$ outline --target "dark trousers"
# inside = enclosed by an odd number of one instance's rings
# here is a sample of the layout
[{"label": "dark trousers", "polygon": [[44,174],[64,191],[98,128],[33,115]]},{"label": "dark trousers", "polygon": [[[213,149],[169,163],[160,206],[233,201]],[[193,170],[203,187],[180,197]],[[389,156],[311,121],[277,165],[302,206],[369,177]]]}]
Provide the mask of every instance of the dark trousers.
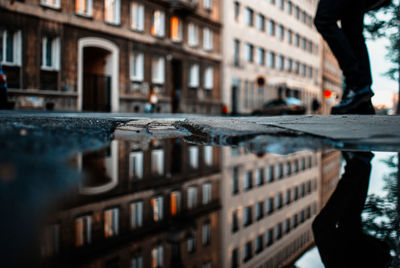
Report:
[{"label": "dark trousers", "polygon": [[[320,0],[314,22],[317,29],[326,41],[333,53],[336,57],[342,70],[346,80],[346,86],[356,91],[362,87],[372,84],[369,57],[363,34],[364,22],[364,16],[366,4],[366,0]],[[341,27],[338,26],[339,19],[341,22]]]},{"label": "dark trousers", "polygon": [[0,85],[0,109],[7,109],[7,88],[1,87]]}]

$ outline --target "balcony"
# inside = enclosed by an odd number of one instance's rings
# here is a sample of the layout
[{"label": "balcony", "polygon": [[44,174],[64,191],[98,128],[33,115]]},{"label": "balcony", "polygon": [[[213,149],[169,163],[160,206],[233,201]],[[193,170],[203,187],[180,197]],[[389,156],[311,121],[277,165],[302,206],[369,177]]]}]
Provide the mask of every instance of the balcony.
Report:
[{"label": "balcony", "polygon": [[165,0],[168,1],[173,9],[178,10],[191,10],[191,11],[195,10],[198,5],[198,0]]}]

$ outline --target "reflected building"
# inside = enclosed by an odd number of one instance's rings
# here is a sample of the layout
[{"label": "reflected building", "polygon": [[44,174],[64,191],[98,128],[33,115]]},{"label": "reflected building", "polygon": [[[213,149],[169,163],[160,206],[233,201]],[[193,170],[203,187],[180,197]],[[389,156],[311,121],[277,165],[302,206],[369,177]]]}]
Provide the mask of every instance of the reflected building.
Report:
[{"label": "reflected building", "polygon": [[1,45],[0,60],[8,79],[8,97],[16,109],[35,109],[83,111],[143,112],[150,90],[154,87],[158,95],[157,113],[174,112],[216,114],[221,113],[220,67],[221,55],[220,38],[221,22],[220,17],[222,5],[220,1],[202,0],[55,0],[27,0],[21,1],[8,0],[0,2],[0,39]]},{"label": "reflected building", "polygon": [[223,169],[222,192],[221,197],[223,206],[221,222],[222,242],[222,267],[226,268],[243,267],[283,267],[292,263],[313,244],[311,226],[314,216],[319,212],[320,170],[321,166],[320,153],[305,151],[284,156],[268,154],[263,156],[259,156],[248,152],[243,148],[227,148],[223,150]]},{"label": "reflected building", "polygon": [[330,198],[336,188],[338,182],[339,182],[341,175],[342,153],[339,151],[327,150],[323,150],[321,154],[321,172],[320,195],[320,207],[323,208],[326,204]]},{"label": "reflected building", "polygon": [[148,148],[139,150],[136,143],[121,141],[113,141],[109,147],[94,153],[78,157],[78,164],[86,176],[84,181],[69,193],[49,218],[40,238],[41,242],[40,250],[45,264],[64,265],[71,267],[202,267],[220,267],[220,201],[219,194],[221,181],[220,160],[220,149],[207,146],[188,145],[180,140],[167,140],[159,141],[153,140]]},{"label": "reflected building", "polygon": [[313,20],[318,0],[274,0],[258,1],[226,0],[223,7],[224,13],[223,24],[228,26],[223,28],[223,70],[224,74],[223,87],[224,92],[223,101],[229,106],[232,113],[250,113],[254,110],[259,108],[266,102],[277,98],[294,97],[300,99],[306,107],[308,114],[312,112],[313,101],[317,99],[320,104],[322,98],[321,89],[322,74],[320,65],[321,65],[322,52],[321,39],[313,24]]}]

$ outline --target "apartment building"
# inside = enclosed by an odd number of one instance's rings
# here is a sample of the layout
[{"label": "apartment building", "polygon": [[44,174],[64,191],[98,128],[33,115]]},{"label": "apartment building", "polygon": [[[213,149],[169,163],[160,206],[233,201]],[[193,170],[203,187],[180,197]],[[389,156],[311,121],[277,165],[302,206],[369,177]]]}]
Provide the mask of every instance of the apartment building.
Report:
[{"label": "apartment building", "polygon": [[331,51],[327,43],[324,41],[322,42],[323,46],[322,69],[322,73],[323,79],[322,83],[323,99],[321,111],[322,114],[330,114],[331,108],[341,100],[342,93],[343,89],[343,75],[336,58]]},{"label": "apartment building", "polygon": [[[44,264],[65,265],[72,267],[191,267],[195,264],[203,268],[220,267],[220,238],[219,234],[220,206],[219,194],[221,177],[219,156],[221,151],[217,148],[184,144],[177,140],[152,141],[148,148],[139,150],[136,143],[121,141],[113,141],[109,147],[99,151],[77,157],[76,162],[86,175],[84,181],[75,187],[57,207],[57,212],[46,219],[47,225],[42,232],[40,249]],[[172,150],[181,154],[171,154]]]},{"label": "apartment building", "polygon": [[330,198],[336,188],[337,184],[339,181],[341,176],[342,158],[342,154],[340,151],[324,150],[321,154],[321,168],[320,199],[320,207],[323,208],[326,204]]},{"label": "apartment building", "polygon": [[311,227],[314,216],[319,212],[320,174],[320,153],[305,151],[284,156],[268,154],[260,156],[248,152],[246,148],[239,147],[235,148],[224,148],[223,153],[224,162],[222,167],[223,173],[221,200],[223,208],[221,220],[222,244],[222,267],[226,268],[243,267],[283,267],[292,263],[313,244],[313,237]]},{"label": "apartment building", "polygon": [[157,112],[220,113],[221,109],[220,69],[221,55],[220,39],[221,25],[220,15],[222,7],[220,1],[200,0],[73,0],[7,0],[0,3],[1,46],[0,57],[3,68],[8,77],[9,91],[9,100],[16,109],[30,108],[56,110],[131,112],[143,112],[150,90],[154,87],[159,97]]},{"label": "apartment building", "polygon": [[322,78],[321,65],[322,48],[319,35],[313,25],[313,19],[318,0],[255,0],[251,1],[233,0],[225,0],[223,8],[225,15],[223,19],[224,28],[223,33],[223,99],[233,113],[249,113],[255,109],[260,107],[269,100],[277,98],[294,97],[301,99],[307,107],[308,112],[312,112],[312,103],[314,99],[321,101],[321,86]]}]

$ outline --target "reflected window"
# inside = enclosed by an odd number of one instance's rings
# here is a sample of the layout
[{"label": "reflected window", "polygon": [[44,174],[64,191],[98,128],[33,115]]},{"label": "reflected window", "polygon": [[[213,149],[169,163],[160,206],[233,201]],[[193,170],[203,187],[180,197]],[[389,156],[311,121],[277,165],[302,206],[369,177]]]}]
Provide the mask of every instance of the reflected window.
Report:
[{"label": "reflected window", "polygon": [[267,247],[272,245],[273,243],[273,229],[269,229],[265,234],[266,245]]},{"label": "reflected window", "polygon": [[292,173],[292,164],[291,162],[287,162],[285,166],[285,176],[290,176]]},{"label": "reflected window", "polygon": [[264,179],[263,174],[264,176],[263,169],[257,169],[256,174],[256,186],[260,186],[264,184]]},{"label": "reflected window", "polygon": [[131,152],[129,156],[129,170],[130,178],[133,179],[142,179],[143,177],[143,152]]},{"label": "reflected window", "polygon": [[211,146],[205,146],[204,149],[204,161],[207,166],[212,166],[213,164],[213,147]]},{"label": "reflected window", "polygon": [[297,186],[293,188],[294,194],[294,201],[297,201],[299,198],[299,191]]},{"label": "reflected window", "polygon": [[252,225],[252,206],[247,206],[249,207],[244,208],[244,216],[243,214],[244,225],[245,227],[250,225],[251,223]]},{"label": "reflected window", "polygon": [[162,220],[163,218],[163,198],[162,196],[158,196],[151,199],[151,204],[153,216],[154,223]]},{"label": "reflected window", "polygon": [[249,171],[245,173],[244,184],[244,190],[246,191],[251,189],[252,187],[252,173],[253,172]]},{"label": "reflected window", "polygon": [[195,187],[188,187],[187,192],[187,205],[188,209],[191,209],[196,207],[197,205],[197,188]]},{"label": "reflected window", "polygon": [[302,224],[305,220],[305,212],[303,209],[300,213],[300,221]]},{"label": "reflected window", "polygon": [[293,217],[293,228],[296,228],[298,225],[298,216],[296,213]]},{"label": "reflected window", "polygon": [[144,5],[136,2],[132,2],[131,5],[131,28],[136,31],[144,31],[144,23],[145,13],[145,9]]},{"label": "reflected window", "polygon": [[306,185],[306,193],[309,194],[311,193],[312,189],[312,185],[311,181],[308,181]]},{"label": "reflected window", "polygon": [[232,231],[234,234],[237,230],[238,232],[239,227],[238,212],[236,209],[234,212],[233,210],[232,217]]},{"label": "reflected window", "polygon": [[274,209],[274,199],[272,198],[268,198],[270,199],[266,200],[266,211],[268,215],[273,213]]},{"label": "reflected window", "polygon": [[278,240],[282,238],[282,225],[280,222],[275,228],[276,235],[276,239]]},{"label": "reflected window", "polygon": [[78,247],[86,245],[91,243],[92,229],[92,216],[90,215],[84,215],[86,216],[77,217],[75,220],[75,246]]},{"label": "reflected window", "polygon": [[204,28],[203,31],[203,48],[206,50],[212,50],[213,48],[213,31],[208,28]]},{"label": "reflected window", "polygon": [[301,170],[305,170],[306,166],[305,162],[306,162],[305,158],[302,158],[301,161]]},{"label": "reflected window", "polygon": [[151,267],[154,268],[158,268],[163,267],[163,246],[161,245],[159,245],[155,247],[151,250]]},{"label": "reflected window", "polygon": [[192,23],[189,23],[188,26],[188,42],[189,46],[194,47],[198,46],[199,42],[199,27],[196,25]]},{"label": "reflected window", "polygon": [[190,235],[187,239],[187,249],[189,253],[193,253],[196,249],[196,240],[195,235]]},{"label": "reflected window", "polygon": [[118,208],[114,208],[112,209],[108,209],[104,211],[104,234],[106,238],[108,237],[112,237],[118,235],[119,231],[119,210]]},{"label": "reflected window", "polygon": [[172,216],[177,215],[181,210],[181,193],[178,191],[174,191],[171,193],[170,200],[171,201],[170,208],[170,212]]},{"label": "reflected window", "polygon": [[254,13],[252,9],[248,7],[244,10],[246,10],[245,15],[246,21],[246,25],[249,26],[253,26],[253,21]]},{"label": "reflected window", "polygon": [[265,64],[265,50],[262,48],[257,48],[256,51],[256,56],[257,64],[258,64],[262,66],[266,65]]},{"label": "reflected window", "polygon": [[256,25],[257,29],[261,31],[265,31],[265,18],[262,14],[258,14],[257,17]]},{"label": "reflected window", "polygon": [[252,257],[252,242],[250,241],[245,244],[243,254],[244,254],[243,257],[243,261],[245,262],[249,261]]},{"label": "reflected window", "polygon": [[253,62],[253,58],[254,46],[252,44],[248,43],[246,43],[245,46],[245,51],[246,61],[249,62]]},{"label": "reflected window", "polygon": [[278,210],[282,208],[283,204],[283,200],[282,193],[280,193],[275,197],[276,207]]},{"label": "reflected window", "polygon": [[273,166],[269,166],[266,170],[267,174],[267,182],[269,183],[274,181],[274,168]]},{"label": "reflected window", "polygon": [[171,40],[177,42],[178,42],[182,41],[183,37],[183,27],[182,20],[175,16],[172,16],[170,20],[171,34]]},{"label": "reflected window", "polygon": [[236,248],[232,250],[231,259],[231,268],[238,268],[239,266],[239,253],[237,248]]},{"label": "reflected window", "polygon": [[105,12],[105,21],[112,24],[120,24],[120,8],[121,10],[120,4],[120,0],[105,0],[105,4],[104,8]]},{"label": "reflected window", "polygon": [[268,33],[270,36],[274,36],[275,34],[275,22],[273,20],[269,20],[268,23]]},{"label": "reflected window", "polygon": [[142,201],[138,201],[130,204],[130,222],[131,228],[137,228],[142,226],[143,224],[143,203]]},{"label": "reflected window", "polygon": [[291,191],[289,188],[286,192],[286,196],[285,201],[286,205],[289,205],[291,202]]},{"label": "reflected window", "polygon": [[305,184],[303,184],[305,183],[301,184],[300,196],[303,197],[305,196]]},{"label": "reflected window", "polygon": [[56,8],[57,9],[61,7],[61,0],[41,0],[41,4],[52,8]]},{"label": "reflected window", "polygon": [[202,204],[205,205],[210,203],[212,198],[212,184],[209,182],[202,184]]},{"label": "reflected window", "polygon": [[164,173],[164,151],[161,149],[155,149],[157,150],[152,150],[151,157],[151,168],[152,174],[162,176]]},{"label": "reflected window", "polygon": [[191,168],[196,169],[199,167],[199,150],[197,146],[190,146],[189,149],[189,163]]},{"label": "reflected window", "polygon": [[75,1],[76,5],[76,13],[80,15],[88,16],[92,16],[93,2],[93,0],[77,0]]},{"label": "reflected window", "polygon": [[239,169],[238,167],[234,167],[233,170],[233,174],[232,191],[233,195],[237,194],[239,191]]},{"label": "reflected window", "polygon": [[135,256],[131,258],[130,268],[143,268],[143,257],[141,256]]},{"label": "reflected window", "polygon": [[202,244],[205,245],[209,245],[211,241],[211,228],[210,223],[204,223],[202,227]]},{"label": "reflected window", "polygon": [[258,202],[256,205],[256,220],[259,220],[263,218],[263,211],[264,213],[263,206],[263,202]]},{"label": "reflected window", "polygon": [[60,226],[57,224],[53,224],[55,225],[46,226],[43,232],[41,239],[40,251],[42,257],[50,257],[55,255],[59,252],[60,234]]},{"label": "reflected window", "polygon": [[255,252],[256,254],[260,253],[263,249],[263,235],[258,235],[255,242]]},{"label": "reflected window", "polygon": [[310,155],[308,158],[308,162],[307,160],[308,164],[308,168],[312,168],[312,158]]},{"label": "reflected window", "polygon": [[277,173],[276,171],[277,177],[278,179],[282,179],[283,177],[283,164],[279,164],[276,168],[277,168]]},{"label": "reflected window", "polygon": [[285,222],[285,233],[288,234],[291,230],[291,224],[290,219],[286,219]]},{"label": "reflected window", "polygon": [[164,37],[165,33],[165,13],[159,10],[157,10],[153,12],[152,25],[151,31],[152,35],[159,37]]},{"label": "reflected window", "polygon": [[297,159],[294,161],[294,173],[300,172],[299,171],[299,163]]}]

